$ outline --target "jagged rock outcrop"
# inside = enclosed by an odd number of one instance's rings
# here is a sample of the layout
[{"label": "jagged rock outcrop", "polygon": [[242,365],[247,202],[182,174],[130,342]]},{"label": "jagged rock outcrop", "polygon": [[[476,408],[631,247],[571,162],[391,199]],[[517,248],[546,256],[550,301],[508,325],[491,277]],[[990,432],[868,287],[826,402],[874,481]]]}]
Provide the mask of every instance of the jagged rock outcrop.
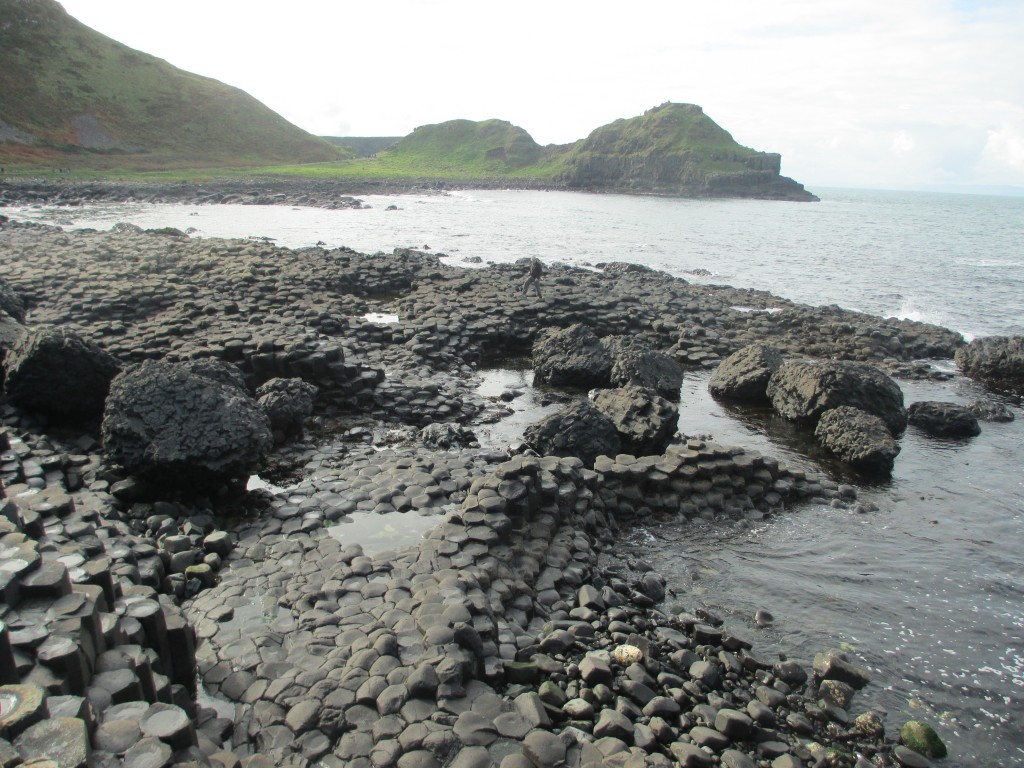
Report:
[{"label": "jagged rock outcrop", "polygon": [[992,389],[1009,392],[1019,395],[1024,394],[1024,336],[994,336],[975,339],[955,352],[955,361],[964,374],[983,383]]},{"label": "jagged rock outcrop", "polygon": [[930,435],[938,437],[959,438],[976,436],[982,432],[977,418],[967,407],[948,402],[930,401],[917,401],[908,406],[908,422]]},{"label": "jagged rock outcrop", "polygon": [[526,429],[524,439],[541,454],[563,457],[578,457],[588,466],[592,466],[598,455],[616,456],[621,450],[620,436],[612,421],[587,400],[580,400]]},{"label": "jagged rock outcrop", "polygon": [[256,401],[233,385],[193,372],[185,365],[163,362],[145,362],[127,369],[111,383],[102,425],[103,442],[106,453],[130,472],[165,482],[187,480],[203,483],[243,477],[258,468],[265,454],[273,445],[269,419]]},{"label": "jagged rock outcrop", "polygon": [[891,433],[898,434],[905,429],[907,421],[902,392],[897,383],[880,370],[870,365],[845,361],[826,361],[816,362],[790,361],[784,363],[770,379],[767,394],[774,410],[787,419],[815,424],[825,411],[845,405],[854,407],[882,418]]},{"label": "jagged rock outcrop", "polygon": [[849,406],[842,406],[824,412],[814,431],[819,443],[843,461],[861,469],[878,472],[891,472],[895,458],[900,450],[885,422],[879,417]]},{"label": "jagged rock outcrop", "polygon": [[619,388],[599,390],[593,394],[593,402],[598,411],[612,422],[618,434],[623,452],[637,456],[659,455],[664,453],[676,431],[679,413],[676,405],[652,390],[636,386],[628,386]]},{"label": "jagged rock outcrop", "polygon": [[642,341],[634,337],[624,336],[612,336],[602,340],[612,359],[610,382],[613,386],[621,387],[629,385],[637,386],[652,390],[662,397],[675,402],[680,400],[683,375],[682,368],[674,359],[663,353],[651,349]]},{"label": "jagged rock outcrop", "polygon": [[708,388],[714,397],[752,403],[768,403],[766,391],[771,377],[784,361],[782,354],[772,346],[765,344],[753,344],[742,348],[721,362],[709,381]]},{"label": "jagged rock outcrop", "polygon": [[118,361],[97,345],[65,329],[48,328],[41,330],[28,332],[17,339],[4,358],[5,390],[11,401],[24,408],[60,417],[83,419],[98,417],[102,412],[111,382],[121,368]]}]

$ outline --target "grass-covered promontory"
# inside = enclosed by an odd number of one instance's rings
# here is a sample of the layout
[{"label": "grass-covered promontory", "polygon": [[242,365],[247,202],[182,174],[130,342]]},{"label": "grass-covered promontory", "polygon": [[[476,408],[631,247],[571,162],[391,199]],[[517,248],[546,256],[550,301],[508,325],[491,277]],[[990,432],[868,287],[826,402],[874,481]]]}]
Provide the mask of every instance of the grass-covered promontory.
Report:
[{"label": "grass-covered promontory", "polygon": [[96,169],[154,169],[304,163],[332,160],[340,155],[333,146],[295,126],[241,90],[176,68],[159,58],[131,49],[75,21],[55,0],[0,0],[0,165],[55,165]]}]

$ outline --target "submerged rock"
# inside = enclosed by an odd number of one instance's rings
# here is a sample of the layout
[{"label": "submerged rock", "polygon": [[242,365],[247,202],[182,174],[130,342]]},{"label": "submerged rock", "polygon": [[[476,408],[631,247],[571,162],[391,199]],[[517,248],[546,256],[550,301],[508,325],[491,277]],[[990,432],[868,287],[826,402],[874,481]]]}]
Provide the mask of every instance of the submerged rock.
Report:
[{"label": "submerged rock", "polygon": [[932,758],[944,758],[947,754],[947,748],[942,740],[931,726],[921,721],[913,720],[907,722],[900,730],[900,740],[908,747],[919,754]]},{"label": "submerged rock", "polygon": [[966,409],[980,421],[984,421],[1000,423],[1011,422],[1015,420],[1015,416],[1013,412],[1009,407],[1002,403],[982,400],[977,400],[967,404]]},{"label": "submerged rock", "polygon": [[896,382],[880,370],[870,365],[845,361],[832,361],[814,362],[792,361],[784,363],[772,376],[767,387],[767,394],[774,409],[786,419],[815,423],[826,411],[843,406],[851,406],[882,418],[892,435],[898,434],[906,428],[907,420],[902,391]]},{"label": "submerged rock", "polygon": [[977,418],[967,407],[948,402],[928,401],[919,401],[908,405],[908,422],[931,436],[957,438],[977,436],[981,431]]},{"label": "submerged rock", "polygon": [[233,386],[191,372],[188,367],[173,363],[149,362],[134,366],[117,377],[112,383],[102,425],[103,444],[107,454],[131,472],[149,475],[162,481],[194,475],[199,479],[241,477],[256,469],[273,443],[268,417],[254,400]]},{"label": "submerged rock", "polygon": [[766,392],[770,379],[783,363],[783,357],[778,350],[768,344],[753,344],[742,348],[722,361],[709,381],[708,388],[713,396],[745,402],[758,403],[768,403],[768,397]]},{"label": "submerged rock", "polygon": [[992,389],[1009,392],[1020,395],[1024,393],[1024,336],[993,336],[975,339],[965,346],[957,350],[954,359],[964,374],[983,383]]},{"label": "submerged rock", "polygon": [[843,406],[824,412],[816,427],[815,435],[821,445],[849,464],[872,471],[891,472],[894,460],[900,449],[883,420],[879,417],[849,406]]}]

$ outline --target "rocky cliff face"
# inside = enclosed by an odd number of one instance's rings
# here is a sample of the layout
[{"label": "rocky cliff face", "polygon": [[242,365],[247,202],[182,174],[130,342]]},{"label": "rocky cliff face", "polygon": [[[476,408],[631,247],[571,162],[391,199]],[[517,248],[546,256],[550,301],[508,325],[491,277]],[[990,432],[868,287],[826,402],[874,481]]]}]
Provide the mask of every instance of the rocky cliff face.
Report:
[{"label": "rocky cliff face", "polygon": [[776,153],[759,152],[739,145],[732,136],[707,117],[698,105],[666,103],[635,118],[620,120],[598,129],[569,150],[558,181],[570,188],[599,191],[664,194],[700,197],[750,197],[792,200],[817,200],[802,185],[780,174],[781,156]]}]

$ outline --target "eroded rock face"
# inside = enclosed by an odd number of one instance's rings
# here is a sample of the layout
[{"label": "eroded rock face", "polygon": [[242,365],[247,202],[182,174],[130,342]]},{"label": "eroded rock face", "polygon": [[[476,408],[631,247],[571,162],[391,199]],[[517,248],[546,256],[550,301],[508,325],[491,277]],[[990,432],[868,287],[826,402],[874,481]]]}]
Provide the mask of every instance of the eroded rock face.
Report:
[{"label": "eroded rock face", "polygon": [[773,408],[785,418],[815,424],[826,411],[843,406],[850,406],[880,417],[893,435],[898,434],[906,428],[907,420],[901,388],[888,375],[870,365],[845,361],[832,361],[814,362],[792,361],[783,363],[771,378],[766,391]]},{"label": "eroded rock face", "polygon": [[104,447],[108,455],[131,472],[163,479],[188,477],[198,480],[227,479],[245,476],[256,469],[273,443],[268,417],[256,401],[232,385],[194,373],[185,365],[161,362],[146,362],[126,370],[112,382],[104,414],[102,429]]},{"label": "eroded rock face", "polygon": [[104,403],[112,380],[118,373],[120,366],[116,359],[96,345],[69,331],[53,328],[27,332],[14,343],[4,359],[5,389],[10,400],[21,407],[59,417],[76,418],[94,418],[102,414]]},{"label": "eroded rock face", "polygon": [[908,422],[931,436],[957,438],[977,436],[981,431],[978,419],[967,407],[948,402],[930,401],[917,401],[908,406]]},{"label": "eroded rock face", "polygon": [[545,332],[533,345],[533,358],[536,381],[559,386],[567,386],[585,389],[609,386],[612,360],[605,345],[587,325],[575,324],[567,328]]},{"label": "eroded rock face", "polygon": [[528,428],[523,437],[542,454],[564,457],[578,457],[588,466],[592,466],[598,455],[614,456],[620,452],[621,446],[619,435],[614,424],[589,401],[580,400]]},{"label": "eroded rock face", "polygon": [[742,348],[728,357],[719,365],[708,384],[709,390],[714,397],[753,403],[768,403],[768,398],[766,392],[770,379],[783,363],[783,357],[778,350],[768,344],[753,344]]},{"label": "eroded rock face", "polygon": [[882,418],[849,406],[842,406],[825,412],[821,417],[815,430],[815,435],[821,445],[849,464],[868,471],[891,472],[895,458],[901,450]]},{"label": "eroded rock face", "polygon": [[976,339],[956,351],[955,361],[964,374],[983,383],[990,388],[1024,395],[1024,336],[995,336]]},{"label": "eroded rock face", "polygon": [[612,359],[610,381],[613,386],[622,387],[632,385],[652,390],[662,397],[674,402],[679,402],[683,377],[682,367],[674,359],[663,353],[651,349],[643,342],[633,337],[623,336],[613,336],[602,340]]},{"label": "eroded rock face", "polygon": [[638,456],[658,455],[664,453],[677,428],[679,411],[675,405],[652,390],[636,386],[628,386],[614,389],[600,390],[593,395],[594,406],[613,423],[618,434],[623,452]]}]

